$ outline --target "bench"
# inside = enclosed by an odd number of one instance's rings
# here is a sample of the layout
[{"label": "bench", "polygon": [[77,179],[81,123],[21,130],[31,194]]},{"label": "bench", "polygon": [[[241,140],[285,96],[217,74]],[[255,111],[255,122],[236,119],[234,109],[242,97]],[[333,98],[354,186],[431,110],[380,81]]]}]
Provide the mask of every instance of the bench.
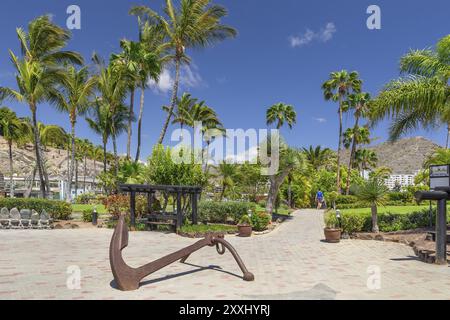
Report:
[{"label": "bench", "polygon": [[0,211],[0,229],[52,229],[53,225],[53,221],[44,209],[40,214],[34,210],[23,209],[19,211],[16,207],[10,210],[6,208],[2,208]]},{"label": "bench", "polygon": [[157,226],[164,225],[172,227],[176,232],[178,218],[176,214],[169,214],[159,213],[155,214],[151,213],[153,214],[148,214],[145,218],[141,219],[140,222],[145,224],[152,230],[156,229]]},{"label": "bench", "polygon": [[[427,233],[432,236],[432,241],[435,242],[436,242],[436,234],[438,234],[434,231],[431,231]],[[447,232],[447,244],[450,244],[450,232]]]}]

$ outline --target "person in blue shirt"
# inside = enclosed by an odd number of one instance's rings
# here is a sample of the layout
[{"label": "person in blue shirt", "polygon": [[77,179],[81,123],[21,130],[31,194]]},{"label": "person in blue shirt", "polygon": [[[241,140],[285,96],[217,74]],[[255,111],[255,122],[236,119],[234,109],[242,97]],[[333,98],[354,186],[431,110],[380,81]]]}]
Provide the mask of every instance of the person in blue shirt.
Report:
[{"label": "person in blue shirt", "polygon": [[324,196],[323,192],[319,189],[316,195],[317,210],[321,210],[323,208],[324,200]]}]

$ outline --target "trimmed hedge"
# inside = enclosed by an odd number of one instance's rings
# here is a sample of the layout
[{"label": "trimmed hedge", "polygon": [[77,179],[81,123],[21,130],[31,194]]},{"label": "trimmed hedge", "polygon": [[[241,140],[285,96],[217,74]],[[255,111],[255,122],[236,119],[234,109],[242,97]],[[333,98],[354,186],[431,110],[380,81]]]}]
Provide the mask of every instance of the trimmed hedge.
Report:
[{"label": "trimmed hedge", "polygon": [[20,210],[24,209],[35,210],[40,214],[44,209],[53,219],[62,220],[68,220],[72,212],[72,208],[70,204],[63,201],[48,200],[44,199],[30,198],[27,199],[23,198],[0,198],[0,208],[5,207],[10,210],[14,208]]},{"label": "trimmed hedge", "polygon": [[257,206],[253,203],[245,202],[224,202],[204,201],[199,203],[198,209],[199,221],[206,223],[225,223],[229,222],[238,223],[238,222],[242,216],[248,214],[249,209],[254,212]]},{"label": "trimmed hedge", "polygon": [[[384,213],[378,214],[378,224],[381,232],[390,232],[415,229],[428,227],[430,219],[428,208],[423,210],[406,214],[392,213]],[[350,234],[358,232],[371,232],[372,228],[371,215],[370,213],[342,213],[342,227],[343,231]],[[436,218],[436,210],[433,210],[433,222]]]},{"label": "trimmed hedge", "polygon": [[[342,210],[349,209],[366,208],[370,206],[366,203],[361,201],[357,201],[353,203],[339,204],[336,205],[336,208]],[[409,205],[411,206],[418,205],[414,202],[410,202],[394,201],[390,200],[392,201],[388,201],[383,205],[388,206],[402,206]]]}]

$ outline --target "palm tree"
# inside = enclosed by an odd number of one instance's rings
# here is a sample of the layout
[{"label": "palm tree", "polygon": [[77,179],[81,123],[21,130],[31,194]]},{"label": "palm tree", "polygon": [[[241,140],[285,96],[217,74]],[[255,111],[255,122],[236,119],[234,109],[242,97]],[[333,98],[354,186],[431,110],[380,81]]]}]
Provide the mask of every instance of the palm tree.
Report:
[{"label": "palm tree", "polygon": [[341,193],[341,177],[340,179],[341,154],[343,139],[343,114],[345,111],[345,101],[347,96],[352,93],[360,93],[362,82],[359,78],[359,74],[354,71],[349,73],[345,70],[338,72],[332,72],[328,80],[321,86],[324,93],[325,101],[331,101],[338,102],[339,126],[339,138],[337,158],[337,187],[338,193]]},{"label": "palm tree", "polygon": [[94,172],[93,176],[93,180],[92,182],[94,186],[96,182],[97,168],[97,162],[98,160],[103,158],[103,151],[102,147],[98,146],[94,146],[91,151],[90,156],[93,161],[93,168]]},{"label": "palm tree", "polygon": [[356,152],[355,157],[354,165],[360,168],[361,172],[362,172],[376,166],[377,162],[378,162],[378,158],[375,152],[371,150],[365,149],[361,149]]},{"label": "palm tree", "polygon": [[372,232],[377,233],[379,232],[378,221],[378,205],[384,205],[387,199],[388,188],[386,186],[383,180],[378,178],[374,177],[365,182],[362,186],[358,188],[356,194],[360,201],[364,201],[369,203],[371,207],[372,219]]},{"label": "palm tree", "polygon": [[450,149],[444,148],[439,148],[432,154],[427,158],[424,164],[424,168],[428,168],[432,165],[445,165],[450,163]]},{"label": "palm tree", "polygon": [[66,193],[66,199],[69,203],[71,200],[71,182],[73,178],[75,161],[75,144],[76,136],[75,129],[78,116],[84,115],[89,106],[89,100],[92,95],[96,85],[96,77],[89,77],[88,67],[81,68],[79,71],[72,65],[67,68],[66,77],[62,87],[62,95],[56,105],[59,110],[68,113],[71,126],[71,164],[68,177],[68,187]]},{"label": "palm tree", "polygon": [[0,96],[16,100],[20,102],[25,102],[29,107],[32,114],[32,122],[34,138],[37,168],[39,173],[41,196],[46,199],[49,190],[49,184],[44,180],[45,170],[40,148],[39,132],[37,126],[37,108],[39,103],[46,101],[55,102],[55,98],[57,93],[55,86],[63,80],[64,74],[58,66],[62,62],[69,62],[77,64],[81,64],[83,60],[81,56],[74,52],[62,50],[70,38],[70,33],[51,22],[49,16],[42,16],[30,22],[27,33],[19,27],[16,31],[20,42],[23,58],[19,59],[10,49],[10,54],[12,62],[16,70],[16,78],[18,90],[0,87]]},{"label": "palm tree", "polygon": [[450,35],[447,35],[438,42],[435,50],[430,49],[422,50],[413,50],[401,58],[400,67],[402,77],[389,83],[375,100],[375,109],[372,115],[372,120],[376,122],[389,116],[394,118],[390,133],[390,139],[394,141],[404,134],[420,127],[431,128],[444,124],[447,126],[447,139],[446,148],[450,147],[450,89],[449,85],[450,71]]},{"label": "palm tree", "polygon": [[129,115],[123,115],[123,108],[126,108],[124,102],[127,91],[127,83],[124,75],[119,72],[111,65],[107,67],[101,67],[100,73],[98,76],[98,89],[101,96],[100,99],[100,103],[109,109],[107,116],[110,118],[109,125],[110,125],[109,132],[113,142],[115,161],[116,177],[118,173],[119,161],[117,151],[117,138],[123,131],[123,127],[117,128],[116,125],[120,124],[122,127],[122,122],[118,123],[118,119],[124,120],[125,117],[128,120]]},{"label": "palm tree", "polygon": [[8,109],[8,116],[5,116],[5,114],[2,114],[2,118],[0,120],[0,133],[4,138],[8,144],[10,177],[10,197],[14,199],[14,182],[13,178],[14,174],[13,159],[13,155],[12,148],[14,142],[19,142],[24,139],[25,136],[29,135],[29,126],[22,120],[17,117],[15,113]]},{"label": "palm tree", "polygon": [[357,93],[349,95],[348,100],[348,107],[354,110],[355,124],[353,128],[353,134],[351,148],[348,170],[346,185],[346,194],[349,195],[350,193],[350,182],[351,170],[352,170],[358,143],[360,143],[360,139],[359,135],[360,129],[359,125],[360,119],[366,115],[368,111],[369,107],[370,98],[370,94],[366,93]]},{"label": "palm tree", "polygon": [[[185,125],[190,126],[191,122],[193,127],[192,115],[191,113],[194,107],[198,103],[198,99],[193,98],[190,94],[184,93],[181,98],[177,102],[177,108],[174,114],[172,124],[179,124],[182,130]],[[168,112],[170,112],[170,108],[164,107],[163,109]]]},{"label": "palm tree", "polygon": [[220,201],[222,201],[227,189],[232,187],[234,184],[234,178],[236,177],[237,171],[237,166],[234,164],[228,163],[224,161],[218,165],[218,173],[221,178],[222,184],[222,188],[220,196]]},{"label": "palm tree", "polygon": [[286,121],[290,129],[292,129],[293,125],[296,124],[297,119],[297,115],[295,110],[293,106],[282,103],[278,103],[269,108],[266,115],[267,125],[270,125],[276,122],[278,131],[283,126]]},{"label": "palm tree", "polygon": [[148,83],[149,78],[157,81],[161,72],[161,60],[160,55],[161,51],[160,42],[161,37],[154,34],[158,32],[154,28],[142,26],[140,22],[140,42],[135,42],[126,40],[122,40],[120,45],[122,49],[122,53],[117,55],[113,54],[111,58],[112,63],[127,79],[128,86],[130,93],[130,101],[127,132],[128,136],[127,145],[127,158],[131,159],[131,147],[132,125],[134,117],[134,101],[135,91],[138,86],[141,90],[140,109],[138,124],[138,144],[137,148],[136,163],[140,157],[142,122],[144,103],[144,93]]},{"label": "palm tree", "polygon": [[94,107],[89,111],[89,117],[85,118],[90,128],[97,134],[101,136],[102,140],[103,148],[103,170],[105,174],[107,171],[107,147],[108,141],[111,135],[111,127],[110,123],[111,123],[110,111],[108,106],[102,104],[100,99],[96,97]]},{"label": "palm tree", "polygon": [[305,148],[302,149],[307,161],[311,165],[313,169],[317,171],[328,163],[330,158],[332,155],[332,151],[328,148],[323,148],[320,146],[315,147],[311,146],[310,145],[309,149]]},{"label": "palm tree", "polygon": [[164,10],[166,17],[162,17],[148,7],[142,6],[132,8],[131,13],[140,16],[143,21],[155,22],[162,27],[167,43],[168,47],[171,51],[171,58],[175,65],[175,77],[171,101],[168,114],[159,139],[159,144],[163,144],[167,129],[171,120],[177,101],[180,78],[180,71],[182,64],[189,64],[190,60],[185,51],[190,48],[199,48],[206,47],[216,42],[222,41],[228,38],[236,36],[237,32],[231,27],[221,24],[221,19],[227,15],[227,11],[224,7],[212,4],[210,0],[181,0],[178,8],[175,7],[172,0],[166,0],[166,4]]}]

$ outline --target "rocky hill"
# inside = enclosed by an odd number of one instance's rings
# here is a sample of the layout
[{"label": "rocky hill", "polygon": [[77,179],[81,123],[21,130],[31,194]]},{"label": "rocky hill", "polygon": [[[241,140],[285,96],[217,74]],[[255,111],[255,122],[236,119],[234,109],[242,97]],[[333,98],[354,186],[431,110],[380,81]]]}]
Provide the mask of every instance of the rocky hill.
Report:
[{"label": "rocky hill", "polygon": [[[49,177],[56,179],[64,179],[67,175],[67,170],[68,156],[67,151],[48,147],[43,153],[46,161]],[[35,157],[33,145],[28,145],[22,148],[13,147],[13,151],[14,173],[21,177],[31,177],[35,164]],[[9,177],[9,163],[8,146],[5,140],[0,135],[0,172]],[[87,177],[92,177],[97,175],[103,171],[103,165],[102,161],[97,161],[94,166],[94,160],[88,159],[86,167],[87,169]],[[80,177],[84,175],[84,164],[80,161],[78,165],[78,173]]]},{"label": "rocky hill", "polygon": [[[377,155],[379,160],[377,165],[391,168],[394,174],[410,174],[422,169],[425,159],[431,154],[440,146],[425,138],[421,137],[414,137],[400,140],[394,143],[385,142],[375,146],[368,147],[367,149],[373,150]],[[344,163],[348,163],[349,155],[349,151],[345,151],[343,154]]]}]

